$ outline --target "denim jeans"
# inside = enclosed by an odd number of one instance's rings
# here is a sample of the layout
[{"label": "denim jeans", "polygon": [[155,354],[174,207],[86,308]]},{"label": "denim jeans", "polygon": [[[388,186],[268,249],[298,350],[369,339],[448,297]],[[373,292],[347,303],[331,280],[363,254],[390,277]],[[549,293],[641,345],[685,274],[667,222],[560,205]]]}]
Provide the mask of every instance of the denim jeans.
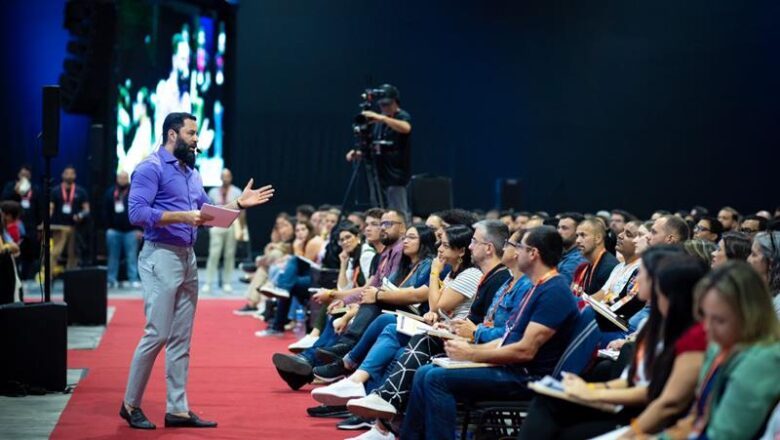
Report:
[{"label": "denim jeans", "polygon": [[399,358],[408,342],[410,337],[397,333],[396,323],[386,325],[366,355],[359,367],[359,369],[369,373],[370,379],[366,386],[366,391],[371,391],[379,387],[385,382],[383,379],[395,360]]},{"label": "denim jeans", "polygon": [[282,331],[287,321],[287,317],[290,310],[291,300],[294,296],[304,308],[308,302],[309,294],[308,289],[311,285],[311,278],[308,274],[302,275],[298,275],[298,262],[297,258],[289,258],[286,263],[283,269],[275,278],[276,287],[289,291],[291,298],[278,298],[275,316],[272,328],[277,330]]},{"label": "denim jeans", "polygon": [[125,232],[109,228],[106,232],[106,242],[108,253],[108,281],[113,284],[117,283],[120,259],[123,252],[125,257],[128,281],[133,282],[139,281],[137,265],[138,261],[138,239],[134,230]]},{"label": "denim jeans", "polygon": [[319,337],[312,347],[303,351],[301,355],[307,359],[312,366],[320,364],[316,360],[316,351],[318,348],[330,346],[336,341],[339,335],[334,331],[332,323],[333,318],[329,316]]},{"label": "denim jeans", "polygon": [[411,394],[402,427],[401,438],[408,439],[455,439],[456,421],[456,403],[457,399],[484,400],[521,400],[530,398],[533,394],[525,387],[528,379],[518,371],[504,367],[458,369],[446,369],[429,364],[418,369],[414,378]]},{"label": "denim jeans", "polygon": [[396,315],[382,314],[371,323],[362,335],[360,339],[353,349],[345,356],[344,360],[354,365],[359,365],[365,358],[387,325],[395,324],[396,320]]}]

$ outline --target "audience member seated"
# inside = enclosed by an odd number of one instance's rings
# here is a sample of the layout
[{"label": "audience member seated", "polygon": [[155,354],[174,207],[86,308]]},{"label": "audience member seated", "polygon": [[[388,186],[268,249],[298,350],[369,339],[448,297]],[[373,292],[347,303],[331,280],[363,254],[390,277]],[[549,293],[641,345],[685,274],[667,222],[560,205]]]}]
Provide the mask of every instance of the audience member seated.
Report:
[{"label": "audience member seated", "polygon": [[718,213],[717,217],[718,221],[722,224],[724,232],[727,231],[735,231],[739,229],[740,222],[739,221],[740,216],[738,211],[732,207],[726,206],[721,209]]},{"label": "audience member seated", "polygon": [[723,227],[719,221],[716,218],[704,216],[699,219],[693,229],[694,234],[692,238],[706,240],[714,243],[718,242],[723,232]]},{"label": "audience member seated", "polygon": [[778,316],[780,316],[780,232],[776,231],[770,231],[757,234],[753,241],[750,254],[747,260],[764,280],[768,286],[773,299],[774,308]]},{"label": "audience member seated", "polygon": [[[663,439],[672,438],[721,439],[755,438],[760,435],[780,397],[780,383],[777,379],[777,367],[780,363],[780,327],[777,316],[772,313],[771,298],[765,283],[749,265],[740,261],[729,261],[709,273],[696,289],[696,302],[710,342],[700,373],[695,400],[689,414],[659,436]],[[641,435],[642,431],[637,427],[634,431]]]},{"label": "audience member seated", "polygon": [[[586,260],[576,243],[576,231],[579,224],[585,219],[581,214],[572,212],[560,214],[558,221],[557,230],[561,237],[563,242],[563,254],[557,269],[559,273],[568,284],[571,284],[573,279],[575,270]],[[542,225],[540,223],[527,226],[529,228]]]},{"label": "audience member seated", "polygon": [[689,239],[690,234],[690,230],[686,222],[682,219],[673,215],[666,215],[655,220],[650,230],[649,239],[648,243],[651,246],[663,244],[679,244]]},{"label": "audience member seated", "polygon": [[585,219],[577,226],[575,244],[586,261],[580,264],[574,272],[571,288],[573,293],[578,297],[585,293],[589,295],[596,293],[601,287],[605,285],[618,262],[617,258],[606,250],[605,245],[606,229],[601,221],[593,219]]},{"label": "audience member seated", "polygon": [[[533,400],[526,421],[522,424],[519,439],[590,438],[609,431],[617,424],[628,424],[633,417],[642,412],[647,404],[661,396],[667,385],[678,388],[683,383],[683,391],[688,391],[690,402],[706,344],[702,327],[697,325],[693,316],[693,288],[706,272],[707,268],[699,259],[685,255],[665,257],[659,264],[657,273],[650,283],[651,293],[651,313],[647,324],[640,330],[632,363],[619,378],[599,383],[588,383],[576,375],[565,374],[563,381],[564,391],[570,396],[588,402],[605,403],[624,406],[618,413],[599,410],[552,397],[538,396]],[[652,420],[658,430],[686,411],[688,405],[684,402],[676,402],[676,411],[657,416]],[[670,377],[674,377],[679,383],[669,383]]]},{"label": "audience member seated", "polygon": [[752,238],[759,232],[762,232],[767,230],[768,219],[762,216],[756,215],[751,215],[745,217],[742,221],[740,227],[740,232],[747,234]]},{"label": "audience member seated", "polygon": [[722,239],[718,242],[718,246],[711,254],[711,260],[712,268],[716,268],[724,263],[728,260],[734,259],[744,261],[747,259],[751,251],[752,238],[748,235],[740,232],[728,232],[723,234]]}]

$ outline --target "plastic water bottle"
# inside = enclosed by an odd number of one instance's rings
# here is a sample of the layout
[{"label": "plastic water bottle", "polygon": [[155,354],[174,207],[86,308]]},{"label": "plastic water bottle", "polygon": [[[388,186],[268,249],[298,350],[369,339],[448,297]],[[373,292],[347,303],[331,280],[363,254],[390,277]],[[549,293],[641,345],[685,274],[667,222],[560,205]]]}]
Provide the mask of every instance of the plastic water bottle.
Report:
[{"label": "plastic water bottle", "polygon": [[295,317],[296,322],[293,331],[297,338],[303,338],[306,334],[306,321],[305,323],[306,316],[305,312],[302,306],[298,306],[296,310]]}]

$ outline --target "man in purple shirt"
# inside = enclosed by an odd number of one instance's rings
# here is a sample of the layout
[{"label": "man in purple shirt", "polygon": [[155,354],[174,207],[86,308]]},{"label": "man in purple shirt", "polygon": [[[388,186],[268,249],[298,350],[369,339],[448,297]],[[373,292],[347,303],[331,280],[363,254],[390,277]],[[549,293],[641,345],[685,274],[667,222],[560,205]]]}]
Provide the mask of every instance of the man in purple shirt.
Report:
[{"label": "man in purple shirt", "polygon": [[[194,166],[198,140],[196,118],[189,113],[170,113],[163,123],[164,145],[140,163],[133,174],[129,198],[129,215],[131,223],[144,228],[145,243],[139,255],[139,272],[143,288],[146,320],[145,330],[133,357],[125,397],[119,413],[132,428],[151,429],[156,427],[146,417],[140,407],[142,399],[154,362],[162,347],[166,346],[167,408],[165,418],[165,427],[216,427],[216,423],[200,419],[189,408],[186,395],[191,335],[198,291],[197,268],[193,246],[196,240],[197,228],[212,219],[200,213],[200,208],[209,199],[203,188],[201,177]],[[251,178],[240,197],[223,206],[229,209],[244,209],[265,203],[272,197],[274,191],[270,185],[253,190]]]}]

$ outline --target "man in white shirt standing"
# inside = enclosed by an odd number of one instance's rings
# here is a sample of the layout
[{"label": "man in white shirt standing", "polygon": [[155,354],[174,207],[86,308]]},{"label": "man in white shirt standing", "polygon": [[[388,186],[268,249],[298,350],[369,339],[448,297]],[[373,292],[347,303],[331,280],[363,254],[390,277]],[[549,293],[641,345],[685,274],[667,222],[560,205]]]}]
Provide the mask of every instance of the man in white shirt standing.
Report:
[{"label": "man in white shirt standing", "polygon": [[[237,240],[243,234],[245,222],[245,212],[242,211],[237,222],[233,222],[229,228],[223,228],[215,227],[209,228],[209,254],[207,262],[205,283],[201,292],[209,292],[217,273],[220,257],[223,256],[222,288],[223,292],[232,292],[232,287],[233,271],[235,267],[235,257]],[[242,192],[239,188],[232,184],[233,179],[232,172],[225,167],[221,174],[222,185],[211,189],[207,194],[214,204],[220,206],[224,205],[240,196]]]}]

